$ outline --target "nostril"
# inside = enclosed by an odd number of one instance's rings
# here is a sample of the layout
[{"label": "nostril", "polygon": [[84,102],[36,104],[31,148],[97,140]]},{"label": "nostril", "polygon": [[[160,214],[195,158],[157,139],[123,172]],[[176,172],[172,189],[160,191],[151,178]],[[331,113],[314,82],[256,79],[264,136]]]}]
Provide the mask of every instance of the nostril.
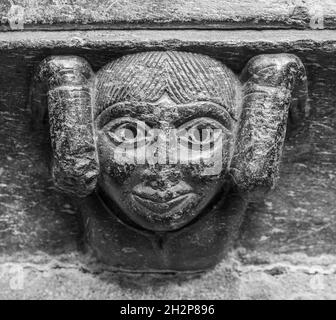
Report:
[{"label": "nostril", "polygon": [[170,182],[172,185],[176,185],[180,181],[182,176],[181,177],[181,172],[177,171],[171,171],[168,176],[168,178]]},{"label": "nostril", "polygon": [[144,185],[145,185],[152,188],[156,190],[159,189],[163,191],[168,189],[174,187],[180,183],[181,177],[181,173],[175,170],[170,170],[164,169],[160,171],[156,170],[153,170],[147,169],[143,171],[142,176],[143,181]]},{"label": "nostril", "polygon": [[165,188],[166,188],[166,184],[163,180],[159,179],[155,178],[157,179],[148,179],[143,183],[147,186],[150,187],[155,190],[161,190]]},{"label": "nostril", "polygon": [[173,192],[172,192],[168,190],[166,193],[165,198],[166,201],[170,201],[173,197],[174,196]]},{"label": "nostril", "polygon": [[149,180],[151,181],[147,181],[147,185],[153,188],[154,189],[158,189],[160,186],[159,182],[155,180]]},{"label": "nostril", "polygon": [[156,176],[156,173],[153,171],[149,169],[145,169],[141,174],[142,178],[145,179],[150,179]]},{"label": "nostril", "polygon": [[178,178],[171,178],[173,179],[169,179],[170,188],[171,187],[173,187],[177,185],[180,181]]}]

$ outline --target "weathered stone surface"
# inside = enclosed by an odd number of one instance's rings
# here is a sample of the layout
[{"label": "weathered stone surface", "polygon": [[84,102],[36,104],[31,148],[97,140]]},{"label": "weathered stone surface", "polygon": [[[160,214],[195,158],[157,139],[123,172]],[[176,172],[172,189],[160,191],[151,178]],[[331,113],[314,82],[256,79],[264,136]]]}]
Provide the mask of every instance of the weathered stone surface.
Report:
[{"label": "weathered stone surface", "polygon": [[[75,29],[81,28],[86,29],[98,28],[102,29],[125,28],[190,28],[211,29],[254,28],[258,29],[273,28],[315,28],[318,19],[322,19],[323,23],[316,28],[336,28],[336,7],[333,0],[259,0],[255,1],[251,0],[189,0],[181,1],[159,0],[44,0],[5,0],[0,4],[1,30],[26,29],[57,29],[64,30],[64,28]],[[24,20],[21,26],[19,20]]]},{"label": "weathered stone surface", "polygon": [[[64,251],[76,247],[77,232],[75,217],[65,204],[66,200],[53,190],[45,158],[46,147],[41,144],[46,137],[31,130],[30,116],[25,107],[34,66],[51,53],[68,54],[69,50],[86,58],[96,70],[121,53],[123,49],[127,52],[138,51],[157,47],[193,51],[198,43],[198,51],[218,58],[235,71],[240,73],[248,59],[261,53],[272,53],[284,50],[300,57],[307,69],[310,97],[310,116],[300,127],[290,133],[285,149],[278,188],[270,194],[264,206],[259,204],[248,216],[242,236],[243,245],[260,251],[287,252],[303,251],[314,255],[326,252],[334,253],[335,223],[334,207],[335,191],[335,89],[335,44],[332,31],[314,32],[277,32],[276,36],[269,32],[231,32],[227,35],[211,32],[211,36],[206,32],[153,32],[149,31],[117,32],[62,33],[18,33],[15,38],[6,33],[0,36],[0,45],[2,49],[1,100],[2,173],[1,178],[2,209],[3,253],[19,249],[29,250]],[[171,36],[175,41],[169,41]]]},{"label": "weathered stone surface", "polygon": [[[311,256],[327,253],[335,255],[335,197],[336,193],[335,176],[335,138],[336,68],[335,61],[336,41],[333,31],[265,31],[255,32],[246,30],[220,33],[215,31],[168,31],[58,32],[38,32],[8,33],[0,35],[1,65],[0,145],[1,177],[0,191],[1,233],[1,253],[6,254],[42,251],[52,254],[65,253],[67,257],[77,251],[79,232],[73,209],[68,205],[69,199],[57,192],[49,178],[48,163],[45,152],[48,143],[42,133],[34,132],[30,126],[30,114],[25,108],[34,67],[46,57],[53,54],[75,54],[87,59],[96,71],[111,60],[124,54],[156,49],[183,50],[207,54],[222,61],[238,74],[242,70],[249,59],[259,54],[287,52],[297,55],[304,63],[308,75],[310,114],[300,127],[292,128],[288,135],[277,189],[268,195],[266,201],[252,205],[242,229],[240,244],[251,254],[255,250],[258,254],[248,260],[253,265],[264,263],[267,270],[272,264],[272,260],[265,258],[265,252],[292,254],[287,258],[277,254],[277,262],[283,263],[289,258],[294,266],[302,265],[303,270],[310,262],[296,253],[303,252]],[[294,268],[290,273],[277,276],[266,273],[267,281],[263,278],[265,269],[247,274],[249,285],[245,284],[243,297],[293,297],[287,294],[293,292],[294,297],[334,297],[333,262],[321,263],[326,269],[320,269],[323,278],[328,284],[326,288],[312,290],[309,283],[313,276]],[[226,298],[238,295],[226,295],[224,287],[226,283],[223,279],[224,272],[221,268],[219,273],[212,273],[201,281],[192,283],[202,288],[199,297],[205,297],[205,292],[209,293],[208,297]],[[181,297],[194,297],[187,282],[181,286],[163,287],[156,297],[172,297],[172,292],[181,292]],[[85,274],[80,267],[77,275],[89,277],[93,284],[88,297],[99,297],[97,287],[103,286],[97,277]],[[40,282],[30,296],[50,297],[54,294],[49,290],[44,291]],[[81,293],[74,284],[69,290],[75,290],[68,295],[54,291],[56,296],[80,297]],[[133,297],[136,291],[142,297],[144,289],[138,291],[121,289],[119,297]],[[5,297],[30,295],[29,291],[17,292],[3,290]],[[117,297],[107,293],[117,289],[113,283],[101,296]],[[51,258],[42,263],[42,269],[48,269]],[[320,267],[322,258],[318,257],[312,264]],[[65,272],[61,274],[68,279],[74,276]],[[155,297],[154,290],[146,297]],[[56,287],[61,283],[55,279]],[[32,272],[32,282],[36,274]],[[275,275],[278,269],[271,271]]]},{"label": "weathered stone surface", "polygon": [[61,256],[32,255],[26,258],[14,256],[10,258],[2,258],[0,264],[1,275],[0,282],[1,286],[0,299],[88,299],[92,300],[101,299],[124,299],[128,300],[143,299],[164,299],[168,300],[191,299],[213,299],[220,300],[245,299],[254,300],[264,299],[305,300],[336,299],[336,264],[335,257],[326,255],[316,258],[310,258],[302,254],[291,255],[245,256],[240,254],[240,258],[234,254],[224,263],[220,264],[212,271],[192,279],[181,281],[178,277],[167,274],[165,278],[154,276],[129,274],[121,276],[111,270],[107,270],[96,264],[89,264],[79,255]]},{"label": "weathered stone surface", "polygon": [[307,105],[307,79],[305,69],[299,58],[290,54],[259,55],[250,60],[239,78],[222,63],[205,55],[176,51],[151,51],[124,56],[106,65],[95,74],[84,59],[74,56],[52,56],[41,62],[33,80],[30,98],[33,121],[49,123],[52,149],[52,172],[55,183],[61,190],[75,197],[83,197],[80,203],[86,242],[102,260],[118,269],[139,271],[200,271],[210,268],[223,258],[236,238],[249,198],[276,186],[289,113],[293,119],[305,118]]},{"label": "weathered stone surface", "polygon": [[93,191],[97,183],[97,177],[99,173],[99,166],[96,151],[94,136],[94,124],[87,119],[92,119],[93,108],[92,101],[92,93],[94,89],[94,82],[93,71],[85,60],[74,56],[66,57],[59,57],[48,58],[42,62],[34,77],[30,93],[29,103],[32,113],[32,120],[36,126],[42,126],[44,122],[49,121],[52,148],[53,152],[52,163],[52,174],[55,183],[62,191],[79,196],[85,196]]}]

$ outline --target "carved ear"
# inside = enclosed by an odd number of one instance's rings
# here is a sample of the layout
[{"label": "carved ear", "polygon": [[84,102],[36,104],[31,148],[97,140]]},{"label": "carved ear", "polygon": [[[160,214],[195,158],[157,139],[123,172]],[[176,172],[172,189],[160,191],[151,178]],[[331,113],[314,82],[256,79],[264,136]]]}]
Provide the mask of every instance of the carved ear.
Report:
[{"label": "carved ear", "polygon": [[278,175],[280,159],[283,147],[289,110],[294,120],[301,119],[305,116],[307,99],[307,80],[304,66],[298,57],[288,54],[275,54],[273,55],[261,55],[251,59],[243,71],[241,77],[243,85],[243,108],[237,138],[236,149],[231,168],[234,181],[241,190],[252,190],[258,187],[273,188]]},{"label": "carved ear", "polygon": [[30,103],[34,118],[38,121],[44,120],[46,112],[49,116],[51,141],[53,152],[52,174],[57,187],[66,192],[81,197],[89,195],[95,189],[99,168],[94,132],[92,91],[94,86],[94,74],[89,64],[84,59],[73,56],[53,56],[42,61],[35,75],[31,93]]}]

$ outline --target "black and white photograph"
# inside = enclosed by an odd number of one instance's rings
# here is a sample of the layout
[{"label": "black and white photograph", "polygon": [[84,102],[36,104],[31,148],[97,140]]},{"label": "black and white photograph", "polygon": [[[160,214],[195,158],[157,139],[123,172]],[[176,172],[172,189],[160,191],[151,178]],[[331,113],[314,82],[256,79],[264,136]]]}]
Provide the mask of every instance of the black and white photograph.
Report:
[{"label": "black and white photograph", "polygon": [[220,311],[219,303],[230,300],[336,300],[336,0],[0,0],[0,300],[99,300],[118,301],[109,315],[122,319],[191,316],[195,318],[215,319]]}]

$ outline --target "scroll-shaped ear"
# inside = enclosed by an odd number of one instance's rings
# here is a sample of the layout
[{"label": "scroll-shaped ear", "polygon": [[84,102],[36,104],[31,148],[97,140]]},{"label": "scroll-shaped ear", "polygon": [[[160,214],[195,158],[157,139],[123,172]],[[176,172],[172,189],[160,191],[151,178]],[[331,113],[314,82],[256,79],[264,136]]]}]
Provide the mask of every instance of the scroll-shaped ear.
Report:
[{"label": "scroll-shaped ear", "polygon": [[39,66],[34,78],[30,94],[30,104],[35,120],[40,121],[44,119],[46,114],[49,114],[50,132],[53,154],[52,173],[56,186],[66,192],[81,197],[89,195],[95,188],[99,171],[99,166],[94,135],[93,104],[94,73],[87,61],[79,57],[71,56],[52,56],[44,60]]},{"label": "scroll-shaped ear", "polygon": [[307,79],[304,66],[298,57],[290,54],[273,54],[258,56],[250,60],[240,76],[243,84],[243,107],[237,137],[235,153],[232,164],[232,177],[240,190],[252,190],[256,188],[273,188],[279,172],[279,164],[284,142],[289,111],[294,120],[305,117],[307,100]]}]

